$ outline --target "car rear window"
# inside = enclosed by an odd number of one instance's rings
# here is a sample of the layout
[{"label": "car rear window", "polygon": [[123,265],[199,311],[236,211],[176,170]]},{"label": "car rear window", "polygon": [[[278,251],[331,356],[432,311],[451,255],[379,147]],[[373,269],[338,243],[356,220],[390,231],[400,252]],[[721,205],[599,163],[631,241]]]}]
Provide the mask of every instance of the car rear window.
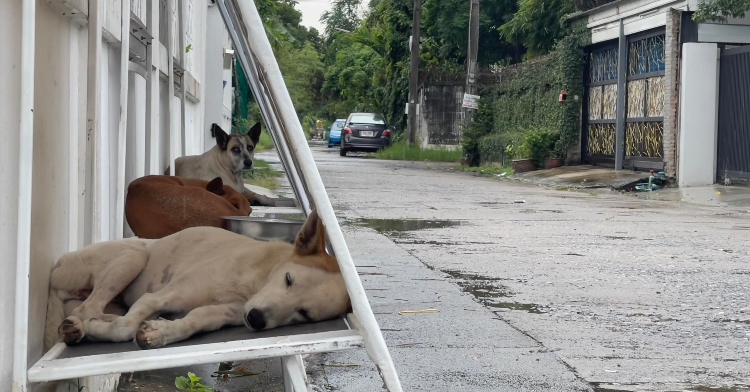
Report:
[{"label": "car rear window", "polygon": [[331,128],[331,130],[339,130],[343,128],[345,124],[345,122],[343,121],[337,121],[335,122],[334,122]]},{"label": "car rear window", "polygon": [[351,120],[350,118],[350,123],[355,124],[368,124],[381,125],[385,125],[385,119],[381,115],[373,114],[359,114],[355,115],[352,115]]}]

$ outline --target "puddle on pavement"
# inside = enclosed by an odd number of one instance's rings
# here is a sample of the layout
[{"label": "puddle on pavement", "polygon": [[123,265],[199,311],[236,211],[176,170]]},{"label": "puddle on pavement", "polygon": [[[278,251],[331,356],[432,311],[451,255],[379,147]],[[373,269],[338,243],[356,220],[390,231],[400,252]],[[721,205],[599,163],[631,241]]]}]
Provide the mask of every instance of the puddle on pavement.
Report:
[{"label": "puddle on pavement", "polygon": [[630,390],[621,389],[617,389],[606,387],[604,387],[598,386],[598,383],[591,383],[595,386],[591,389],[595,392],[633,392]]},{"label": "puddle on pavement", "polygon": [[750,207],[750,189],[742,186],[725,186],[716,185],[712,186],[689,188],[666,188],[658,191],[650,192],[639,192],[632,194],[638,199],[680,202],[689,202],[712,205],[746,208]]},{"label": "puddle on pavement", "polygon": [[458,284],[464,292],[470,293],[473,296],[481,303],[486,306],[497,311],[514,310],[537,314],[547,313],[549,311],[544,307],[537,304],[531,304],[508,301],[502,299],[508,299],[513,295],[508,287],[498,284],[499,278],[491,278],[473,274],[468,274],[463,272],[452,270],[441,270],[441,272],[448,274],[451,278],[456,279]]},{"label": "puddle on pavement", "polygon": [[734,387],[716,387],[701,385],[695,386],[685,390],[691,392],[699,392],[745,392],[750,391],[750,386]]},{"label": "puddle on pavement", "polygon": [[466,223],[464,221],[452,220],[435,220],[413,219],[357,219],[350,222],[356,225],[371,228],[382,234],[392,234],[429,229],[436,229],[452,227],[461,225]]},{"label": "puddle on pavement", "polygon": [[400,237],[392,239],[394,243],[404,245],[426,245],[441,246],[482,245],[493,245],[495,242],[456,242],[446,241],[424,240],[413,239],[404,237]]},{"label": "puddle on pavement", "polygon": [[[681,390],[684,392],[746,392],[750,391],[750,387],[746,386],[740,386],[730,387],[718,386],[696,385]],[[591,382],[593,391],[596,392],[631,392],[633,389],[618,389],[611,384],[608,384],[596,382]],[[627,387],[637,387],[637,385],[627,385]]]}]

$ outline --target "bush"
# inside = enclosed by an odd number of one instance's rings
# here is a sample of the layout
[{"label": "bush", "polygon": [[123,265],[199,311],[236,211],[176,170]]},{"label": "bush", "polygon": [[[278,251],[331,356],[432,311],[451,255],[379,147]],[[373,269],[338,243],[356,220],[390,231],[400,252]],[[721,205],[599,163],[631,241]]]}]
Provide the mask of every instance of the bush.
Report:
[{"label": "bush", "polygon": [[480,139],[478,145],[478,151],[481,158],[481,163],[483,164],[495,162],[503,165],[507,164],[509,160],[515,159],[519,154],[518,147],[524,142],[524,136],[521,132],[515,131],[502,133],[488,135]]},{"label": "bush", "polygon": [[544,129],[533,129],[524,132],[525,137],[524,142],[521,148],[526,157],[533,160],[538,167],[544,167],[544,160],[554,154],[555,149],[560,137],[559,133]]}]

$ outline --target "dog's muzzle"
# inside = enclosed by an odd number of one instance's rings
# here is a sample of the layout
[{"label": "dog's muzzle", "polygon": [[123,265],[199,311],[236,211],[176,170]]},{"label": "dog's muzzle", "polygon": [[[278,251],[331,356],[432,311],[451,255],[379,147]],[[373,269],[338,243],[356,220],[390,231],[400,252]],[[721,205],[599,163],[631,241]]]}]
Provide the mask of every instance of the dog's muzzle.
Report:
[{"label": "dog's muzzle", "polygon": [[248,325],[252,328],[256,330],[263,330],[266,326],[266,321],[262,311],[254,308],[247,314],[246,318]]},{"label": "dog's muzzle", "polygon": [[252,167],[253,161],[251,160],[244,160],[244,165],[245,169],[251,169]]}]

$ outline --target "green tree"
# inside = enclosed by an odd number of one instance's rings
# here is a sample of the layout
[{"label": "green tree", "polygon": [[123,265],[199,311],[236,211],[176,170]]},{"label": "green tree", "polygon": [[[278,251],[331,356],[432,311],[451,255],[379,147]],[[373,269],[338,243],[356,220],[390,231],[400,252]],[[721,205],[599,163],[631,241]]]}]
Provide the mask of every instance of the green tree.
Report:
[{"label": "green tree", "polygon": [[701,23],[712,21],[725,23],[729,17],[738,18],[742,18],[750,9],[750,0],[704,0],[699,4],[697,12],[692,16],[696,22]]},{"label": "green tree", "polygon": [[343,32],[341,30],[352,32],[360,25],[361,17],[358,12],[361,4],[361,0],[333,0],[331,10],[323,12],[320,19],[325,25],[324,35],[325,39],[329,43]]},{"label": "green tree", "polygon": [[519,9],[510,21],[500,27],[500,35],[509,42],[522,45],[527,49],[526,57],[531,58],[546,54],[553,48],[556,42],[566,34],[566,30],[561,21],[563,16],[573,11],[573,2],[569,0],[519,0]]},{"label": "green tree", "polygon": [[324,67],[319,55],[311,42],[307,42],[300,48],[284,48],[284,50],[280,50],[277,56],[282,74],[287,88],[297,111],[301,118],[307,113],[316,111],[317,100],[318,94],[322,85],[324,73]]},{"label": "green tree", "polygon": [[[423,27],[424,25],[423,58],[435,64],[442,65],[448,63],[465,64],[468,45],[468,34],[470,1],[442,0],[426,0],[424,6]],[[510,20],[518,8],[516,0],[482,0],[480,6],[480,22],[478,63],[488,65],[511,60],[520,61],[520,57],[523,53],[523,45],[510,43],[502,38],[498,33],[497,28]]]},{"label": "green tree", "polygon": [[[319,99],[323,81],[325,68],[321,60],[321,52],[324,46],[318,31],[301,25],[301,13],[296,8],[297,1],[292,0],[255,0],[268,37],[280,67],[285,83],[300,119],[318,116],[323,107]],[[260,112],[255,101],[250,101],[247,110],[236,110],[237,117],[232,121],[237,124],[249,121],[260,121]],[[235,77],[243,80],[234,83],[245,83],[243,75],[239,72]],[[246,101],[236,100],[244,105]],[[236,91],[244,90],[247,86]]]}]

